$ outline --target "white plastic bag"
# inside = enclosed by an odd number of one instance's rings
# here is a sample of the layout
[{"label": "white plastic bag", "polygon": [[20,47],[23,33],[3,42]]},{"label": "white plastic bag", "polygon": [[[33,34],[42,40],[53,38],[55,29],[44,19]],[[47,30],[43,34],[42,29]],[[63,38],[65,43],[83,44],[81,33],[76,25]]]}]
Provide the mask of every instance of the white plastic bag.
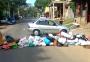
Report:
[{"label": "white plastic bag", "polygon": [[61,36],[65,36],[64,37],[72,39],[74,37],[72,35],[64,32],[61,32]]},{"label": "white plastic bag", "polygon": [[21,48],[29,46],[29,43],[26,37],[22,37],[24,38],[21,38],[18,44],[20,48]]},{"label": "white plastic bag", "polygon": [[66,43],[66,38],[59,38],[58,41],[59,43],[64,44]]}]

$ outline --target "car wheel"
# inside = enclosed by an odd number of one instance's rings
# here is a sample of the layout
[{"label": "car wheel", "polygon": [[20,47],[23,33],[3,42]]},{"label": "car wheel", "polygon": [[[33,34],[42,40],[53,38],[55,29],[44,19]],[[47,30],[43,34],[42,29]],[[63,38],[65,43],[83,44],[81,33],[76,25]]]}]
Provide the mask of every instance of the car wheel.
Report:
[{"label": "car wheel", "polygon": [[60,30],[66,33],[69,32],[65,29]]},{"label": "car wheel", "polygon": [[35,29],[33,32],[33,35],[40,35],[40,30]]}]

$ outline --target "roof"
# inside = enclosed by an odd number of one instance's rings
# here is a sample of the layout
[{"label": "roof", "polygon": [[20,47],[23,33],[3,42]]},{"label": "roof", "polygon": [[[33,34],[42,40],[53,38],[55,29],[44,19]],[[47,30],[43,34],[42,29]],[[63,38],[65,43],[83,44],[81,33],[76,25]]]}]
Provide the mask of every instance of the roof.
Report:
[{"label": "roof", "polygon": [[53,6],[53,2],[54,4],[54,5],[62,3],[65,3],[67,1],[52,1],[49,6]]}]

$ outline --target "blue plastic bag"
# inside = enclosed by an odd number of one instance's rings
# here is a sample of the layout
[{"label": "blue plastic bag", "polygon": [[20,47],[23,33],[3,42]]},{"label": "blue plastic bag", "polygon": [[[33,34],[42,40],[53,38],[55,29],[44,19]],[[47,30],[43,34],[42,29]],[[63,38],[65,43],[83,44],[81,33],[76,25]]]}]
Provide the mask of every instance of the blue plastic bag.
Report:
[{"label": "blue plastic bag", "polygon": [[46,36],[43,41],[45,42],[46,46],[49,46],[51,42]]}]

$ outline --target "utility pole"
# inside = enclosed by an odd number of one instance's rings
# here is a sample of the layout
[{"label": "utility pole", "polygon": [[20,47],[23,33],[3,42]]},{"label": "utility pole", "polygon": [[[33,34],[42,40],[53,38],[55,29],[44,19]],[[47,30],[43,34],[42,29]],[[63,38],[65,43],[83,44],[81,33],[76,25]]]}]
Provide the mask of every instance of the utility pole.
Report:
[{"label": "utility pole", "polygon": [[18,16],[20,16],[19,5],[18,6],[18,10],[17,8],[18,12]]}]

